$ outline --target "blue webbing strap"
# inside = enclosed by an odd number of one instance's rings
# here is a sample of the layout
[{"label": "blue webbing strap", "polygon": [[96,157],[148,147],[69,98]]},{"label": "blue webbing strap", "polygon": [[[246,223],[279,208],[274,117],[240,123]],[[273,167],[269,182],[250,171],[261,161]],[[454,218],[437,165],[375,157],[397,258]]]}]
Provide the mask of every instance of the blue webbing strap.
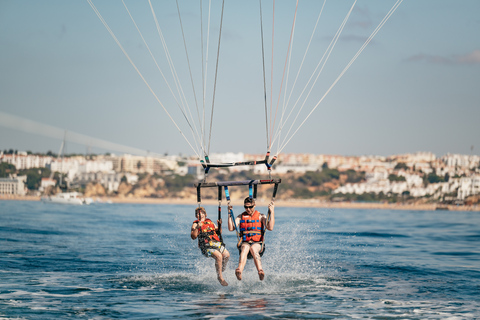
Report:
[{"label": "blue webbing strap", "polygon": [[[238,228],[237,228],[234,215],[233,213],[233,209],[229,209],[229,216],[231,217],[233,224],[234,225],[238,240],[239,239],[240,239]],[[225,193],[228,204],[229,206],[230,204],[230,197],[229,193],[228,186],[224,186]]]}]

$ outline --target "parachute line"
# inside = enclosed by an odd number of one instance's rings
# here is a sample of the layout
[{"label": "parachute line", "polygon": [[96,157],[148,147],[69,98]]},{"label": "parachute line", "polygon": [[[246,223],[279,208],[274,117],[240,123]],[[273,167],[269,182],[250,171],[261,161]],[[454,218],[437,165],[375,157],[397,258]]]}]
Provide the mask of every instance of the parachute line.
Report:
[{"label": "parachute line", "polygon": [[261,37],[262,51],[262,55],[263,77],[264,96],[265,112],[265,120],[266,132],[267,150],[270,150],[269,139],[268,115],[267,99],[266,84],[265,62],[264,47],[263,23],[263,16],[262,11],[261,0],[259,0],[260,16]]},{"label": "parachute line", "polygon": [[[293,84],[289,94],[288,99],[284,100],[284,104],[280,121],[279,123],[280,123],[278,134],[279,137],[278,142],[278,146],[277,150],[279,149],[280,141],[280,137],[283,126],[283,121],[287,107],[288,106],[298,79],[308,52],[314,36],[316,32],[318,24],[322,15],[326,1],[327,0],[324,0],[323,4],[320,11],[313,30],[301,62],[298,70]],[[287,88],[285,88],[285,93],[287,92]],[[288,75],[287,78],[288,80]]]},{"label": "parachute line", "polygon": [[196,109],[200,127],[201,127],[200,118],[200,116],[198,104],[193,78],[190,61],[184,32],[183,25],[181,17],[180,9],[179,7],[178,0],[176,0],[177,9],[178,13],[179,21],[181,28],[182,36],[185,50],[189,73],[191,81],[192,89],[194,97]]},{"label": "parachute line", "polygon": [[311,115],[318,107],[327,95],[333,88],[347,71],[366,47],[380,30],[397,9],[404,0],[397,0],[390,10],[368,38],[340,74],[325,93],[322,97],[313,108],[303,121],[288,139],[282,146],[279,151],[279,154],[295,135],[305,123]]},{"label": "parachute line", "polygon": [[142,74],[133,61],[123,47],[120,42],[106,22],[91,0],[87,0],[87,1],[99,19],[105,27],[111,36],[123,53],[137,73],[146,85],[157,101],[161,105],[163,109],[174,125],[183,137],[194,153],[198,156],[197,152],[183,132],[167,110],[163,104]]},{"label": "parachute line", "polygon": [[211,115],[210,124],[210,128],[208,144],[208,149],[207,147],[208,155],[210,152],[210,148],[211,138],[213,123],[213,118],[215,101],[216,87],[217,81],[218,69],[220,50],[221,38],[223,22],[224,8],[224,6],[225,0],[223,0],[222,3],[222,7],[220,25],[219,36],[217,53],[215,74],[213,91],[212,104]]},{"label": "parachute line", "polygon": [[305,91],[309,85],[313,77],[321,64],[321,67],[318,73],[305,98],[303,103],[298,111],[296,116],[291,125],[286,135],[286,138],[293,128],[299,116],[305,105],[305,104],[322,72],[342,32],[356,4],[357,0],[355,0],[340,26],[326,50],[304,88],[299,96],[287,118],[285,121],[287,121],[296,107],[302,96]]}]

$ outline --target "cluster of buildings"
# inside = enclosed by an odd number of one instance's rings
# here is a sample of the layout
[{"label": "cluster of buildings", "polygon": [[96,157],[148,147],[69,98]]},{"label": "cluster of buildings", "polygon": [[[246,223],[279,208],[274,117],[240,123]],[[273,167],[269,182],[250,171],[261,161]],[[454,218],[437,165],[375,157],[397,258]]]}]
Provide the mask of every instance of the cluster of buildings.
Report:
[{"label": "cluster of buildings", "polygon": [[[347,156],[304,154],[282,154],[275,164],[274,174],[280,176],[287,173],[304,173],[308,171],[321,171],[325,166],[343,172],[350,170],[365,172],[365,181],[358,183],[345,183],[332,192],[344,194],[382,193],[386,195],[393,194],[407,194],[414,197],[432,197],[437,200],[452,197],[462,200],[471,195],[480,194],[480,157],[475,155],[448,154],[438,158],[433,153],[419,152],[412,154],[394,155],[389,157],[375,156]],[[66,157],[61,159],[50,156],[28,154],[24,152],[10,154],[0,153],[0,161],[14,165],[17,170],[37,168],[48,168],[53,172],[63,172],[70,187],[84,186],[90,182],[96,182],[102,184],[108,192],[115,192],[123,179],[134,185],[138,180],[138,174],[161,174],[172,173],[181,175],[190,174],[196,175],[199,179],[203,178],[203,168],[198,160],[179,156],[147,157],[128,155],[99,155],[88,158],[83,156]],[[215,163],[229,163],[264,159],[266,155],[254,155],[239,153],[210,154],[210,162]],[[0,178],[0,194],[25,194],[25,177]],[[426,183],[425,177],[432,173],[442,178],[442,182]],[[43,178],[40,191],[57,182],[50,178]],[[267,172],[266,166],[254,166],[254,174],[263,174]],[[229,167],[229,171],[252,170],[250,166]],[[391,180],[392,175],[404,178]]]},{"label": "cluster of buildings", "polygon": [[[54,172],[59,172],[65,176],[65,181],[70,188],[81,187],[86,185],[90,182],[96,182],[102,184],[108,192],[116,192],[123,178],[129,183],[134,185],[138,180],[138,174],[142,173],[151,174],[169,172],[182,172],[179,168],[179,163],[177,157],[167,157],[162,158],[146,157],[127,155],[118,156],[114,155],[98,155],[93,157],[77,156],[59,158],[50,156],[28,154],[25,152],[20,152],[13,154],[6,154],[0,151],[0,161],[14,165],[17,170],[21,170],[39,168],[47,168]],[[13,177],[0,179],[0,194],[15,194],[22,195],[26,194],[25,187],[19,186],[26,181],[26,176],[22,177],[11,176]],[[57,181],[50,177],[43,177],[39,191],[41,192],[49,186],[57,184]]]}]

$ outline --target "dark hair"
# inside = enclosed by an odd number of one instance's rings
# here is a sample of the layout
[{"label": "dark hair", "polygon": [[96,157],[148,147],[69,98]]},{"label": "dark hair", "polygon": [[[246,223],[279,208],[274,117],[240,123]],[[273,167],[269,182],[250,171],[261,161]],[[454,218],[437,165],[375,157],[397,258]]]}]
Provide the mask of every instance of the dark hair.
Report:
[{"label": "dark hair", "polygon": [[250,197],[246,197],[244,201],[244,204],[249,203],[253,204],[254,205],[255,205],[255,201],[254,199]]}]

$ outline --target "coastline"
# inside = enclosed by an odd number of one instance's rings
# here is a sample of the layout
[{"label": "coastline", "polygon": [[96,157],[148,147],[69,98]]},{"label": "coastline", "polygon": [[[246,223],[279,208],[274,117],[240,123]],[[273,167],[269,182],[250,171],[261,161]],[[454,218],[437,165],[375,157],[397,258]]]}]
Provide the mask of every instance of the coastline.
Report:
[{"label": "coastline", "polygon": [[[346,209],[368,209],[373,210],[377,209],[390,210],[432,211],[438,210],[447,211],[480,211],[480,206],[476,205],[472,206],[441,205],[437,204],[405,204],[397,203],[391,204],[387,203],[349,202],[323,202],[312,199],[310,200],[276,200],[275,202],[277,207],[301,207],[324,208],[329,208],[333,209],[337,208]],[[192,198],[187,199],[179,198],[168,199],[148,198],[136,198],[130,197],[126,198],[114,197],[96,197],[94,200],[105,203],[119,203],[142,204],[169,204],[188,205],[197,206],[196,199]],[[41,201],[40,196],[0,195],[0,201],[4,200],[23,201]],[[218,200],[207,199],[202,201],[202,205],[210,205],[218,206]],[[258,206],[267,206],[270,200],[257,199]],[[232,201],[231,205],[238,206],[244,205],[242,201]],[[222,200],[222,205],[226,205],[226,200]]]}]

